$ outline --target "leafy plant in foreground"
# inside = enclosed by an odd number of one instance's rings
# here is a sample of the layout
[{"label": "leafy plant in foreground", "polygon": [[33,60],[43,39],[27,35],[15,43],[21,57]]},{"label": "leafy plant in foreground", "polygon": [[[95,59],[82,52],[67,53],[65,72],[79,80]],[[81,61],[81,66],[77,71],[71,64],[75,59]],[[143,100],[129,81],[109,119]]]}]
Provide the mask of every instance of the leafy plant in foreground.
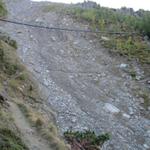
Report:
[{"label": "leafy plant in foreground", "polygon": [[103,145],[105,141],[109,140],[110,139],[110,135],[107,133],[100,135],[96,135],[94,131],[87,130],[83,132],[75,131],[66,131],[64,134],[64,136],[69,143],[70,144],[71,144],[73,150],[78,150],[82,149],[91,150],[99,150],[99,147]]}]

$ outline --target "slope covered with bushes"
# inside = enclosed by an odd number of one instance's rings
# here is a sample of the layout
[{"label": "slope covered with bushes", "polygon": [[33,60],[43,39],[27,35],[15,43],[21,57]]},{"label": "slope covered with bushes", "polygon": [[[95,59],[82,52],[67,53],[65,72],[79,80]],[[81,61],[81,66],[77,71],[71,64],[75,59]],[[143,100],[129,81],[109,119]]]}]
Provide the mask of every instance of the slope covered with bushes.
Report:
[{"label": "slope covered with bushes", "polygon": [[[103,7],[98,6],[95,8],[89,8],[87,9],[79,7],[74,7],[65,9],[64,12],[72,16],[76,19],[80,21],[84,21],[88,23],[91,26],[92,30],[96,30],[113,33],[112,32],[116,33],[121,32],[127,32],[127,34],[108,34],[104,36],[109,36],[109,40],[103,41],[103,45],[108,48],[114,52],[118,52],[119,54],[127,56],[130,60],[130,58],[134,58],[138,59],[140,63],[145,63],[149,64],[150,62],[150,46],[148,43],[148,37],[150,38],[150,12],[148,11],[140,10],[136,12],[135,12],[131,9],[123,8],[119,10],[111,9]],[[145,40],[144,36],[148,36],[147,37]]]},{"label": "slope covered with bushes", "polygon": [[[109,40],[105,40],[102,42],[104,47],[109,48],[110,51],[116,52],[120,54],[121,55],[127,56],[129,59],[133,58],[137,59],[140,63],[145,64],[150,64],[150,46],[149,42],[150,34],[150,11],[148,11],[140,10],[136,12],[132,9],[128,8],[114,9],[107,8],[105,7],[101,7],[98,5],[93,8],[84,8],[83,6],[84,2],[82,4],[72,5],[72,7],[65,7],[62,5],[51,4],[51,5],[45,7],[44,12],[53,11],[62,13],[62,12],[74,18],[78,21],[88,23],[91,28],[91,30],[98,31],[106,32],[106,34],[101,33],[100,37],[101,39],[101,35],[108,36],[109,36]],[[120,33],[125,32],[125,35]]]}]

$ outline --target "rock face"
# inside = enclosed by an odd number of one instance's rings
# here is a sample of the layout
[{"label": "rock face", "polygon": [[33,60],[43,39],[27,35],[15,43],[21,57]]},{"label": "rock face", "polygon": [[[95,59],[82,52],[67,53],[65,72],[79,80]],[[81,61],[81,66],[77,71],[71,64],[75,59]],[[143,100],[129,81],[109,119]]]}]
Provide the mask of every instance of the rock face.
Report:
[{"label": "rock face", "polygon": [[[68,32],[44,30],[36,28],[31,28],[13,25],[13,24],[6,23],[2,28],[10,34],[12,38],[16,40],[18,44],[18,53],[22,60],[34,75],[41,90],[46,97],[46,99],[43,103],[53,109],[56,113],[56,121],[59,128],[62,133],[68,129],[79,130],[90,129],[96,131],[98,134],[102,132],[110,132],[112,136],[110,141],[105,144],[102,150],[146,150],[150,144],[150,138],[147,131],[149,130],[150,122],[142,113],[148,112],[145,110],[141,113],[140,108],[141,108],[139,99],[135,94],[136,88],[139,88],[137,81],[132,79],[122,68],[118,67],[121,64],[128,64],[132,62],[127,62],[121,57],[117,57],[111,56],[106,49],[103,48],[99,42],[99,39],[94,38],[94,36],[89,34],[73,32]],[[47,13],[43,12],[43,9],[47,3],[34,3],[27,0],[6,0],[8,9],[10,11],[8,19],[29,22],[35,24],[37,18],[39,18],[43,25],[47,26],[48,25],[56,27],[87,29],[87,25],[82,24],[77,22],[68,16],[65,16],[59,13],[51,12]],[[126,65],[122,65],[121,67],[126,67]],[[17,33],[17,31],[21,31],[21,33]],[[144,85],[139,83],[141,87]],[[146,144],[145,147],[142,145]]]}]

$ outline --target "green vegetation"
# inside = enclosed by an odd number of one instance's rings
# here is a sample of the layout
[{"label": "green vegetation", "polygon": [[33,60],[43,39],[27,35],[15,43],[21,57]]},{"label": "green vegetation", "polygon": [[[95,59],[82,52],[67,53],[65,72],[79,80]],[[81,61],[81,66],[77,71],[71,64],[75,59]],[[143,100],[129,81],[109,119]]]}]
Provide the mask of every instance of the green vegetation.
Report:
[{"label": "green vegetation", "polygon": [[82,149],[91,150],[99,150],[99,146],[101,146],[105,143],[104,142],[110,139],[110,135],[108,133],[100,135],[97,136],[93,131],[88,130],[84,132],[74,131],[76,132],[70,131],[68,131],[64,133],[64,135],[67,141],[71,144],[72,148],[72,150],[78,150]]},{"label": "green vegetation", "polygon": [[138,34],[130,35],[131,34],[125,35],[109,35],[109,40],[103,42],[103,45],[108,48],[112,50],[111,51],[119,53],[121,55],[127,56],[129,59],[134,58],[139,60],[139,62],[144,63],[150,64],[150,46],[146,43],[148,42],[143,40],[143,36],[146,35],[150,37],[150,30],[149,25],[150,27],[150,12],[148,11],[143,11],[141,10],[139,11],[140,15],[136,14],[137,15],[131,15],[119,12],[112,9],[101,7],[90,9],[84,9],[76,7],[71,7],[73,8],[66,8],[64,11],[65,13],[70,15],[76,19],[80,21],[84,21],[88,23],[92,28],[94,30],[106,31],[113,32],[135,32]]},{"label": "green vegetation", "polygon": [[140,98],[141,96],[144,100],[143,106],[147,111],[149,106],[150,108],[150,96],[148,92],[147,91],[143,91],[140,95]]},{"label": "green vegetation", "polygon": [[17,136],[16,135],[15,133],[10,130],[6,128],[0,128],[0,149],[3,150],[28,150],[28,149],[24,144],[21,139]]},{"label": "green vegetation", "polygon": [[16,41],[15,41],[11,39],[10,38],[7,34],[1,33],[0,34],[0,38],[3,39],[4,42],[7,43],[7,44],[15,49],[17,49],[17,45]]},{"label": "green vegetation", "polygon": [[[40,108],[41,97],[37,86],[34,81],[35,80],[31,78],[30,74],[26,69],[21,63],[18,58],[16,51],[17,44],[7,36],[0,32],[0,92],[4,90],[5,89],[7,89],[7,93],[12,100],[17,103],[20,109],[29,121],[32,126],[36,127],[38,131],[44,138],[48,140],[51,146],[55,150],[66,150],[67,148],[63,140],[61,140],[57,131],[57,127],[53,124],[52,115],[50,119],[45,118],[42,112],[37,112]],[[20,135],[18,135],[18,130],[15,126],[15,123],[11,116],[11,112],[9,112],[9,107],[7,108],[4,107],[4,104],[0,105],[0,129],[8,131],[8,134],[6,135],[0,130],[0,142],[4,142],[0,144],[2,150],[7,150],[5,146],[8,146],[8,150],[25,150],[27,149],[21,141],[21,139],[19,139]],[[11,134],[9,137],[9,133]],[[49,115],[50,117],[50,112]]]},{"label": "green vegetation", "polygon": [[121,13],[120,11],[116,11],[112,9],[107,8],[98,6],[97,8],[85,9],[77,7],[74,7],[65,9],[66,14],[67,14],[71,15],[77,19],[81,20],[81,19],[86,21],[95,27],[100,30],[114,32],[121,32],[123,31],[128,32],[132,31],[133,32],[140,32],[144,33],[149,36],[150,31],[149,27],[150,21],[150,12],[148,11],[143,11],[141,10],[139,11],[140,15],[136,14],[137,15],[133,14],[130,15],[125,13]]},{"label": "green vegetation", "polygon": [[145,41],[142,40],[141,37],[130,37],[132,36],[127,37],[123,37],[119,36],[121,37],[113,37],[108,41],[104,41],[104,45],[106,48],[110,48],[111,50],[111,52],[116,52],[120,54],[120,55],[127,56],[129,60],[130,59],[134,58],[139,60],[139,62],[144,63],[150,64],[150,48]]},{"label": "green vegetation", "polygon": [[[111,34],[107,36],[109,36],[109,40],[104,40],[103,42],[103,46],[110,49],[111,52],[115,52],[120,54],[121,55],[126,56],[130,59],[134,58],[134,59],[138,60],[141,64],[150,64],[150,47],[148,43],[144,40],[144,36],[148,36],[150,39],[150,12],[148,11],[140,10],[137,12],[132,12],[131,14],[122,12],[121,10],[115,10],[103,7],[100,7],[98,4],[96,8],[86,9],[82,8],[73,6],[71,7],[64,7],[64,5],[51,4],[51,5],[46,6],[43,11],[47,12],[52,11],[58,12],[59,13],[63,13],[71,16],[77,20],[81,22],[85,22],[89,24],[92,30],[106,31],[111,32],[128,32],[129,34],[122,35],[120,34],[113,35]],[[132,35],[131,36],[130,32],[136,32],[136,34]]]},{"label": "green vegetation", "polygon": [[149,29],[150,23],[150,12],[148,11],[144,12],[146,11],[141,11],[141,16],[143,16],[138,18],[137,27],[138,29],[150,38],[150,27]]},{"label": "green vegetation", "polygon": [[[7,77],[12,75],[16,73],[19,69],[20,70],[22,69],[19,67],[17,59],[16,58],[15,60],[16,56],[13,51],[15,51],[15,49],[17,46],[16,47],[16,42],[12,40],[9,41],[8,37],[7,39],[6,36],[0,36],[0,61],[1,73],[3,70],[3,74],[4,72],[7,76]],[[4,40],[1,40],[2,39]]]},{"label": "green vegetation", "polygon": [[[16,42],[12,40],[2,33],[0,31],[0,93],[2,92],[3,94],[4,88],[10,89],[6,86],[8,79],[9,81],[11,77],[17,74],[17,72],[21,71],[22,69],[21,64],[19,67],[19,62],[15,53],[16,43]],[[0,149],[3,150],[27,150],[29,149],[25,146],[20,137],[20,133],[19,133],[17,128],[16,127],[10,111],[6,100],[1,103],[0,106]],[[2,99],[7,99],[7,97],[5,97],[1,96]],[[4,84],[5,82],[5,86]]]},{"label": "green vegetation", "polygon": [[51,147],[55,150],[66,150],[67,148],[67,147],[63,141],[59,139],[57,130],[56,126],[52,123],[50,123],[46,121],[45,121],[44,117],[41,113],[37,112],[33,109],[22,103],[18,103],[18,105],[20,109],[28,119],[32,125],[33,126],[35,126],[39,132],[40,132],[43,137],[49,141]]},{"label": "green vegetation", "polygon": [[5,5],[2,0],[0,0],[0,17],[4,17],[7,13],[7,11]]}]

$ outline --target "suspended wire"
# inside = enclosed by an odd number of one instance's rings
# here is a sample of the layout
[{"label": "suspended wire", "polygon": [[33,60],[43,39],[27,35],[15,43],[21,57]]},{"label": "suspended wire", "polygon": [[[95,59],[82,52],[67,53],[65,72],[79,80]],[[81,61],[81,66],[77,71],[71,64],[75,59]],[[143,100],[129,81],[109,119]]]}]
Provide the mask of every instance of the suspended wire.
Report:
[{"label": "suspended wire", "polygon": [[[110,34],[139,34],[136,32],[115,32],[99,31],[86,30],[76,29],[70,29],[66,28],[52,27],[38,25],[25,23],[16,21],[8,20],[0,18],[0,21],[9,23],[18,25],[31,27],[44,29],[53,30],[69,31],[73,32],[77,32],[92,33],[102,33],[107,34],[105,33]],[[96,74],[101,74],[101,72],[97,71],[77,71],[61,70],[49,69],[50,71],[55,72],[60,72],[65,74],[65,73],[69,74],[67,73],[74,74],[81,74],[85,75],[92,74],[98,75]]]},{"label": "suspended wire", "polygon": [[51,27],[45,26],[34,24],[32,24],[21,22],[11,20],[1,19],[0,17],[0,21],[9,23],[18,25],[31,27],[44,29],[51,30],[58,30],[63,31],[78,32],[91,33],[95,33],[100,34],[98,33],[107,34],[125,34],[129,35],[134,34],[140,34],[136,32],[117,32],[103,31],[97,31],[89,30],[75,29],[64,28],[56,27]]}]

